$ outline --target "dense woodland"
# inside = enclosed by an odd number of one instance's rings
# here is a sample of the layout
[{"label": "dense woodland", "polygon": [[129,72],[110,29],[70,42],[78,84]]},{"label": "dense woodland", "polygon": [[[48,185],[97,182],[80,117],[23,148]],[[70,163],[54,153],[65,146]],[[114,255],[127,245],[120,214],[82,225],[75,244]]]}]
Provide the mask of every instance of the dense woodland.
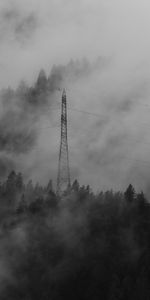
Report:
[{"label": "dense woodland", "polygon": [[12,171],[6,180],[0,183],[0,221],[1,225],[0,262],[1,267],[0,276],[1,287],[0,292],[0,299],[5,300],[9,299],[13,300],[78,299],[96,299],[121,300],[134,299],[139,300],[150,299],[150,206],[142,191],[138,195],[131,184],[125,192],[115,192],[111,191],[101,192],[95,195],[89,186],[80,186],[76,179],[72,184],[71,189],[65,192],[62,198],[57,198],[51,180],[45,188],[38,184],[33,185],[32,181],[24,183],[22,174]]},{"label": "dense woodland", "polygon": [[[49,109],[54,101],[53,97],[55,92],[64,86],[64,77],[76,80],[85,74],[89,74],[99,66],[104,66],[101,60],[91,67],[85,59],[82,63],[71,61],[66,67],[60,66],[54,66],[48,78],[45,72],[41,71],[35,84],[29,88],[23,81],[16,90],[9,88],[1,92],[3,110],[0,121],[0,146],[1,150],[0,163],[0,294],[0,300],[84,300],[135,300],[150,300],[150,205],[143,192],[137,194],[131,183],[124,192],[115,192],[111,190],[94,194],[89,186],[81,186],[77,180],[72,183],[71,188],[64,192],[63,197],[57,197],[51,180],[44,188],[39,183],[33,184],[32,179],[25,183],[22,174],[14,171],[8,172],[15,167],[20,154],[27,155],[36,145],[38,138],[37,124],[41,116],[45,116],[48,110],[48,119],[50,114]],[[9,173],[8,178],[4,178]]]}]

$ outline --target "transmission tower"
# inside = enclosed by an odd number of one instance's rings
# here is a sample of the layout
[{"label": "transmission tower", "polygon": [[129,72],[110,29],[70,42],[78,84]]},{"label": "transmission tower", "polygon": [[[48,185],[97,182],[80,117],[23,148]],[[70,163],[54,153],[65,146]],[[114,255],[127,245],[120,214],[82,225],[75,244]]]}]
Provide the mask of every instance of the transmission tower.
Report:
[{"label": "transmission tower", "polygon": [[66,92],[64,88],[62,96],[61,113],[61,138],[60,142],[59,159],[58,167],[57,184],[57,195],[60,196],[64,193],[63,192],[69,188],[71,184],[70,179],[69,159],[68,148],[67,128],[67,103]]}]

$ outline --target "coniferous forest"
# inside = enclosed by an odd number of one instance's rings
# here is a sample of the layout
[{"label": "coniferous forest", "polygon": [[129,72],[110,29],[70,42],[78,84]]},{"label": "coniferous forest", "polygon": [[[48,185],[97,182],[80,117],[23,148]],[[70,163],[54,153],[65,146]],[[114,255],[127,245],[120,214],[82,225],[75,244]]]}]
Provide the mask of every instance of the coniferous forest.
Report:
[{"label": "coniferous forest", "polygon": [[134,299],[139,300],[150,299],[150,255],[149,251],[150,243],[150,205],[143,192],[137,194],[131,183],[124,192],[105,191],[94,194],[89,186],[81,186],[76,179],[72,184],[70,190],[65,192],[62,198],[56,197],[51,179],[47,186],[43,187],[38,184],[33,184],[31,180],[25,184],[21,173],[12,172],[0,185],[0,240],[0,280],[1,284],[0,299],[5,300],[9,299],[13,300],[70,299],[86,299],[121,300]]},{"label": "coniferous forest", "polygon": [[144,0],[71,0],[0,0],[0,300],[150,300],[150,117],[150,0]]}]

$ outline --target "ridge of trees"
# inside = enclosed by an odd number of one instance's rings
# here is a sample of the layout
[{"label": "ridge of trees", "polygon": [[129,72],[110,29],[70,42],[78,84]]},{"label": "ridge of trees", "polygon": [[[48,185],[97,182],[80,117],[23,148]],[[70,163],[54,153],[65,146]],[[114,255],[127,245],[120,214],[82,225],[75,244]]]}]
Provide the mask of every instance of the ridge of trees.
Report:
[{"label": "ridge of trees", "polygon": [[150,257],[149,253],[150,241],[150,205],[143,192],[137,193],[131,183],[124,192],[115,192],[111,190],[94,194],[90,186],[80,185],[77,179],[72,183],[70,191],[66,191],[61,200],[56,196],[51,179],[44,188],[39,183],[35,184],[30,180],[25,184],[21,173],[12,171],[0,185],[0,221],[2,233],[0,237],[2,255],[13,275],[13,281],[5,277],[5,286],[0,292],[0,298],[6,300],[39,300],[50,299],[54,300],[79,299],[86,300],[90,299],[117,300],[145,300],[150,299]]},{"label": "ridge of trees", "polygon": [[[50,180],[46,186],[41,186],[39,183],[33,184],[32,180],[30,180],[25,184],[21,172],[17,173],[13,170],[11,171],[6,180],[0,183],[0,193],[1,205],[3,204],[9,207],[20,210],[27,208],[34,209],[34,205],[35,206],[41,205],[41,210],[44,205],[49,203],[50,206],[56,206],[60,200],[56,195],[53,186],[52,180]],[[82,202],[80,203],[98,201],[102,203],[120,201],[120,205],[126,204],[137,205],[141,206],[144,205],[148,205],[148,202],[143,192],[136,193],[134,188],[130,183],[125,192],[115,192],[111,190],[104,192],[102,191],[96,194],[95,195],[89,185],[85,186],[83,185],[81,186],[76,178],[73,182],[69,191],[65,191],[63,196],[67,199],[75,199],[75,203]]]}]

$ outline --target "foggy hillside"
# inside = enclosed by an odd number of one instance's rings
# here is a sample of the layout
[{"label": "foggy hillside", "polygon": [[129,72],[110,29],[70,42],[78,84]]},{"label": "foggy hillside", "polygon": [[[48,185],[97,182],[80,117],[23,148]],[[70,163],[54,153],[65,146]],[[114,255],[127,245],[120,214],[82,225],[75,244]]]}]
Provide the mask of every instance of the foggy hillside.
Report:
[{"label": "foggy hillside", "polygon": [[[149,92],[147,84],[140,77],[142,76],[137,73],[130,84],[130,78],[120,78],[120,72],[114,59],[110,57],[100,57],[96,60],[91,62],[86,59],[78,60],[72,60],[65,65],[54,65],[48,75],[43,69],[39,73],[34,83],[30,86],[22,80],[16,89],[9,88],[1,90],[0,137],[0,145],[1,149],[0,154],[0,173],[1,177],[8,174],[13,167],[18,170],[22,170],[26,179],[32,177],[34,181],[41,181],[44,185],[47,177],[51,177],[55,181],[56,177],[60,137],[60,111],[61,105],[62,89],[66,88],[67,95],[68,115],[68,133],[69,151],[72,179],[78,177],[83,184],[87,184],[90,182],[95,191],[100,187],[105,190],[110,187],[115,189],[124,188],[132,181],[137,190],[144,189],[149,196],[149,136],[148,132],[149,126],[149,107],[147,103],[147,99]],[[114,74],[114,68],[116,64],[116,69]]]},{"label": "foggy hillside", "polygon": [[0,0],[0,300],[150,300],[150,131],[150,0],[144,0],[49,0]]},{"label": "foggy hillside", "polygon": [[1,230],[0,239],[0,298],[7,300],[21,300],[28,299],[32,300],[51,299],[91,299],[95,300],[99,298],[109,300],[113,299],[126,300],[134,299],[145,300],[150,297],[149,282],[149,267],[150,259],[149,255],[150,205],[143,192],[137,193],[131,183],[125,191],[114,192],[110,190],[94,194],[90,186],[83,186],[76,180],[72,183],[70,191],[65,191],[62,198],[57,197],[54,191],[52,181],[45,186],[38,184],[34,185],[31,180],[25,184],[22,174],[12,171],[9,175],[0,185],[0,226]]},{"label": "foggy hillside", "polygon": [[[36,176],[35,179],[40,179],[56,172],[52,163],[57,163],[57,155],[56,151],[59,147],[60,131],[59,133],[60,121],[60,114],[62,90],[64,87],[69,86],[73,83],[78,86],[83,81],[90,79],[95,72],[101,71],[109,65],[109,59],[99,58],[91,64],[87,59],[74,61],[72,60],[66,65],[53,66],[53,67],[48,77],[43,69],[40,71],[36,81],[32,86],[29,86],[22,80],[16,90],[9,87],[6,89],[2,88],[1,94],[0,132],[0,159],[1,169],[0,173],[1,177],[5,176],[13,167],[17,169],[22,169],[26,176]],[[51,162],[43,174],[40,166],[43,164],[44,169],[47,158]],[[37,165],[37,160],[39,165],[37,169],[35,169]],[[49,141],[48,138],[47,132],[49,135]]]}]

